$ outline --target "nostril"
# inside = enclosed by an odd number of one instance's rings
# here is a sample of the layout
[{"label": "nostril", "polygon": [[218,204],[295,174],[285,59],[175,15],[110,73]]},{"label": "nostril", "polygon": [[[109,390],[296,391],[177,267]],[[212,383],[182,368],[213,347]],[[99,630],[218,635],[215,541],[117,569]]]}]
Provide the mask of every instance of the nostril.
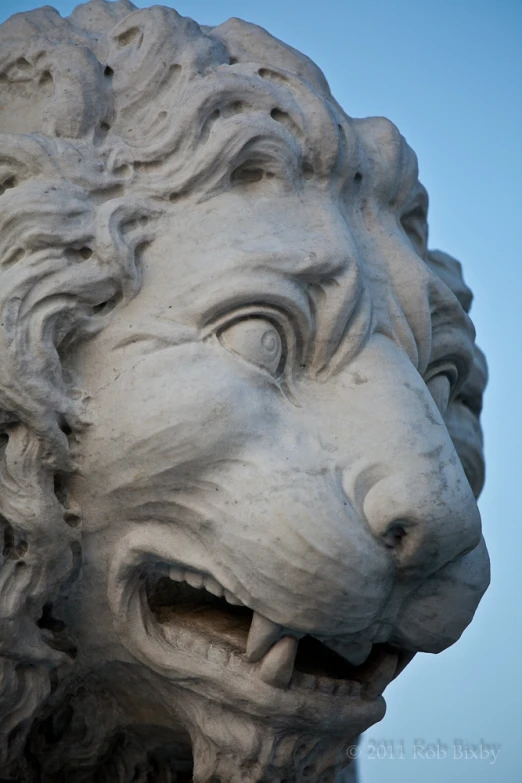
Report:
[{"label": "nostril", "polygon": [[396,550],[402,547],[405,538],[407,534],[405,523],[404,524],[400,519],[389,524],[381,537],[384,544],[388,549]]},{"label": "nostril", "polygon": [[404,577],[432,573],[477,544],[480,538],[480,515],[469,485],[464,482],[463,472],[455,457],[448,457],[446,466],[440,464],[441,455],[437,453],[436,460],[420,455],[409,466],[410,474],[404,469],[383,479],[371,487],[362,502],[362,515],[381,550],[386,551]]}]

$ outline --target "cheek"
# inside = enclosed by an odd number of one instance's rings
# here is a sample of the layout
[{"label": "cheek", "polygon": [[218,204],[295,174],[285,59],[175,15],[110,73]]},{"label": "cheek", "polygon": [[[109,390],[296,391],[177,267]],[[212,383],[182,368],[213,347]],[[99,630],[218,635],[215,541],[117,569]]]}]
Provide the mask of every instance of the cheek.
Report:
[{"label": "cheek", "polygon": [[[97,473],[125,474],[126,479],[137,472],[154,473],[191,462],[208,463],[218,459],[225,459],[254,438],[259,431],[266,433],[277,428],[279,397],[278,389],[264,374],[236,359],[220,347],[207,343],[192,343],[159,351],[119,369],[116,378],[97,393],[92,403],[95,422],[86,437],[84,458]],[[88,465],[83,464],[83,472],[88,471]]]}]

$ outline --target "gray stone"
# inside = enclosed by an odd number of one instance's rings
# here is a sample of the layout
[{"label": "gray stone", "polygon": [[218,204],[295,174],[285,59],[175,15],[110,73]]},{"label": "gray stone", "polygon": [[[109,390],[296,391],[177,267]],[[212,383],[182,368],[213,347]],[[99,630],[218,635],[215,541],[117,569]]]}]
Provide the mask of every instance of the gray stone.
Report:
[{"label": "gray stone", "polygon": [[484,478],[479,412],[487,372],[467,313],[472,299],[455,259],[427,249],[427,194],[418,180],[416,157],[392,123],[380,117],[353,121],[336,103],[321,72],[309,59],[255,26],[236,19],[207,29],[165,7],[137,10],[129,2],[90,1],[64,20],[50,6],[14,16],[0,27],[0,519],[5,540],[0,573],[0,768],[4,778],[55,783],[156,781],[163,783],[332,781],[349,760],[349,746],[385,713],[383,691],[417,652],[440,652],[460,638],[489,582],[488,560],[476,503]]}]

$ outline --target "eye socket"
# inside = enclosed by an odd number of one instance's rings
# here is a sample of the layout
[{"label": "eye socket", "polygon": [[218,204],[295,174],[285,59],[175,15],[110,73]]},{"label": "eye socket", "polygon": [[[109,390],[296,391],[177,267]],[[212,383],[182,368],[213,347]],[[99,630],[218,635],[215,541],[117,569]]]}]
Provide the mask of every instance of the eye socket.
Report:
[{"label": "eye socket", "polygon": [[446,412],[449,402],[451,394],[451,385],[447,376],[443,374],[438,374],[429,380],[427,383],[428,388],[442,416]]},{"label": "eye socket", "polygon": [[415,251],[422,258],[424,257],[427,245],[427,219],[425,209],[420,205],[401,217],[401,225]]},{"label": "eye socket", "polygon": [[229,351],[267,371],[275,377],[279,374],[280,367],[283,355],[283,341],[279,331],[273,323],[266,318],[258,317],[250,317],[237,321],[231,325],[224,328],[218,333],[218,338],[222,345]]}]

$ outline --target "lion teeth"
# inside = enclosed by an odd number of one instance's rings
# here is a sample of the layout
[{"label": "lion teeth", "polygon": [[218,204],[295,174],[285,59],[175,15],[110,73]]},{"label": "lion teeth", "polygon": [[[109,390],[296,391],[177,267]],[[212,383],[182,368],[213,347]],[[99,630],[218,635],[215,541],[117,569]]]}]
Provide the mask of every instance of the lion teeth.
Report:
[{"label": "lion teeth", "polygon": [[290,636],[285,636],[276,643],[263,658],[258,671],[260,679],[266,683],[275,687],[284,688],[288,687],[292,676],[294,664],[298,646],[298,640]]},{"label": "lion teeth", "polygon": [[[224,589],[212,576],[184,568],[178,565],[171,565],[169,568],[169,578],[174,581],[187,583],[191,586],[197,589],[205,588],[209,592],[217,597],[223,597],[224,593]],[[229,592],[228,595],[232,597],[229,603],[240,604],[239,599],[235,599]]]},{"label": "lion teeth", "polygon": [[282,631],[282,627],[254,611],[247,642],[246,655],[248,660],[252,662],[257,662],[264,656],[281,636]]},{"label": "lion teeth", "polygon": [[343,657],[351,664],[354,666],[360,666],[366,661],[372,651],[373,646],[372,643],[360,643],[347,645],[341,642],[334,640],[327,639],[322,636],[321,640],[325,645]]},{"label": "lion teeth", "polygon": [[350,647],[349,649],[341,653],[353,666],[358,666],[364,663],[367,659],[372,651],[373,646],[372,643],[365,643]]},{"label": "lion teeth", "polygon": [[381,655],[376,657],[373,661],[369,661],[363,674],[364,678],[363,685],[367,686],[363,690],[363,698],[366,700],[373,700],[378,698],[392,680],[396,671],[399,658],[399,651],[393,654],[381,652]]},{"label": "lion teeth", "polygon": [[204,578],[202,574],[196,572],[190,571],[185,571],[185,581],[191,586],[197,589],[203,588],[204,584]]},{"label": "lion teeth", "polygon": [[181,582],[185,580],[185,570],[179,566],[171,565],[169,568],[169,577],[171,580]]},{"label": "lion teeth", "polygon": [[335,681],[327,677],[321,676],[316,676],[316,690],[327,695],[333,695],[336,685]]},{"label": "lion teeth", "polygon": [[243,602],[232,594],[231,592],[225,589],[224,592],[224,596],[227,602],[232,605],[240,606],[244,606]]},{"label": "lion teeth", "polygon": [[223,597],[224,592],[223,588],[214,578],[210,576],[206,576],[204,579],[204,586],[207,591],[214,595],[218,597]]},{"label": "lion teeth", "polygon": [[209,661],[213,663],[217,663],[224,666],[228,664],[229,660],[229,654],[226,650],[219,646],[212,643],[209,648],[206,656]]}]

